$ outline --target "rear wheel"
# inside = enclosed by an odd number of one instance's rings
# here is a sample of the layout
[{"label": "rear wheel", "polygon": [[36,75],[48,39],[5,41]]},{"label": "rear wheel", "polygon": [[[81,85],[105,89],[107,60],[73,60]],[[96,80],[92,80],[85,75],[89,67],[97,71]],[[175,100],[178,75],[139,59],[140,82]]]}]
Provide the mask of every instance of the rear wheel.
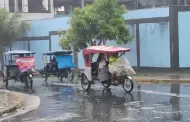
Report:
[{"label": "rear wheel", "polygon": [[81,78],[81,85],[84,90],[89,90],[91,86],[91,85],[88,80],[86,76],[83,74]]},{"label": "rear wheel", "polygon": [[4,77],[6,76],[3,75],[3,84],[7,89],[8,85],[8,79]]},{"label": "rear wheel", "polygon": [[126,91],[124,92],[130,93],[133,89],[134,85],[132,80],[126,77],[124,78],[123,79],[123,85],[122,83],[123,89]]},{"label": "rear wheel", "polygon": [[109,88],[111,85],[111,80],[107,80],[109,81],[103,81],[102,84],[104,87],[105,88]]}]

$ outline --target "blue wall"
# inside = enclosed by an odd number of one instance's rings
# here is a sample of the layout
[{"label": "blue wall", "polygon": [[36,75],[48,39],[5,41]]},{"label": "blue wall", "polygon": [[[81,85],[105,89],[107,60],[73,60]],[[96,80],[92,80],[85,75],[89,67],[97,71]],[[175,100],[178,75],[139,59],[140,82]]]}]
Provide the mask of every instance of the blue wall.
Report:
[{"label": "blue wall", "polygon": [[190,28],[186,26],[190,25],[189,24],[190,20],[190,12],[179,12],[178,15],[178,21],[179,37],[179,66],[182,67],[190,67],[190,53],[189,55],[190,51]]},{"label": "blue wall", "polygon": [[169,24],[167,23],[148,23],[146,24],[141,24],[139,25],[140,37],[140,66],[145,67],[170,67],[170,53],[169,28]]},{"label": "blue wall", "polygon": [[51,48],[52,51],[61,50],[62,49],[59,43],[59,36],[57,35],[52,35],[51,38],[52,41],[51,42],[52,50]]},{"label": "blue wall", "polygon": [[36,40],[31,43],[30,44],[30,50],[35,52],[36,53],[35,56],[35,68],[38,69],[38,70],[43,68],[44,67],[43,63],[42,56],[43,53],[48,51],[49,49],[49,41],[47,40],[42,40],[44,41],[40,40]]},{"label": "blue wall", "polygon": [[[28,32],[27,36],[31,37],[38,36],[49,36],[49,31],[57,31],[61,29],[61,30],[65,30],[69,27],[68,20],[70,18],[66,17],[64,17],[62,18],[46,19],[42,20],[38,20],[32,21],[32,28],[30,32]],[[42,69],[44,66],[43,67],[42,54],[45,52],[49,51],[49,42],[48,40],[38,41],[35,40],[30,42],[30,50],[36,52],[36,69]],[[51,38],[51,47],[53,51],[58,50],[62,49],[61,48],[59,45],[59,36],[57,35],[52,35]]]},{"label": "blue wall", "polygon": [[168,17],[169,15],[169,8],[167,7],[163,8],[158,8],[148,9],[144,9],[134,10],[128,11],[128,13],[124,15],[125,19],[134,19],[147,18],[162,17]]},{"label": "blue wall", "polygon": [[[129,62],[132,66],[137,66],[137,60],[136,45],[136,37],[135,39],[136,35],[135,37],[136,31],[136,27],[135,25],[131,26],[133,25],[128,25],[129,31],[132,37],[133,36],[134,36],[133,40],[127,44],[118,45],[114,42],[116,41],[107,41],[107,45],[112,46],[117,46],[126,47],[131,49],[132,50],[125,55],[127,58]],[[78,54],[78,67],[82,69],[84,68],[84,60],[82,56],[82,52],[81,50]]]},{"label": "blue wall", "polygon": [[59,29],[63,30],[67,30],[69,26],[68,19],[69,21],[69,17],[63,17],[61,18],[45,19],[39,20],[35,20],[31,22],[32,25],[31,32],[29,32],[28,31],[27,36],[31,37],[32,36],[47,36],[49,35],[49,31],[58,31]]},{"label": "blue wall", "polygon": [[113,46],[118,46],[130,48],[131,49],[130,52],[126,53],[126,56],[129,62],[132,66],[137,66],[137,53],[136,49],[137,51],[136,44],[136,35],[135,37],[136,33],[136,26],[134,25],[128,25],[129,33],[130,31],[131,36],[133,36],[133,38],[130,43],[129,41],[127,44],[118,45],[114,42],[116,41],[109,41],[108,40],[107,45],[111,46],[115,45]]},{"label": "blue wall", "polygon": [[[147,25],[145,24],[141,24],[140,26],[140,30],[141,52],[141,66],[165,67],[170,67],[169,56],[169,43],[168,38],[169,40],[168,34],[169,36],[168,28],[164,30],[161,31],[159,24],[154,24],[157,26],[155,26],[151,24]],[[28,38],[29,37],[44,36],[49,36],[49,31],[53,31],[64,30],[68,29],[69,25],[68,21],[70,17],[61,17],[57,18],[40,20],[36,20],[31,22],[32,27],[31,31],[27,33]],[[124,15],[125,19],[132,19],[147,18],[160,17],[164,17],[169,15],[169,8],[157,8],[155,9],[147,9],[131,11],[128,11],[128,14]],[[40,62],[36,64],[36,68],[39,69],[43,67],[42,64],[42,53],[48,51],[49,47],[49,41],[46,40],[41,42],[39,41],[31,41],[30,44],[30,50],[36,52],[36,62]],[[131,48],[131,52],[130,52],[126,55],[128,59],[132,66],[136,66],[137,64],[136,47],[136,39],[134,38],[131,42],[126,45],[122,45],[123,47],[127,47]],[[59,36],[57,35],[53,35],[52,37],[51,35],[52,45],[52,50],[58,50],[62,48],[59,45]],[[79,62],[78,61],[79,68],[83,68],[84,66],[84,62],[81,53],[81,51],[78,56]],[[128,25],[130,32],[136,38],[135,34],[136,30],[135,29],[135,25]],[[116,45],[113,41],[109,41],[108,45]],[[157,45],[161,45],[163,48],[161,52]],[[152,35],[152,30],[153,26],[155,31]],[[27,45],[23,43],[24,44],[17,44],[20,45]],[[144,36],[145,33],[148,36]],[[158,54],[158,57],[154,56]],[[160,44],[163,44],[164,41],[164,46]],[[20,47],[24,47],[26,46],[22,46]]]}]

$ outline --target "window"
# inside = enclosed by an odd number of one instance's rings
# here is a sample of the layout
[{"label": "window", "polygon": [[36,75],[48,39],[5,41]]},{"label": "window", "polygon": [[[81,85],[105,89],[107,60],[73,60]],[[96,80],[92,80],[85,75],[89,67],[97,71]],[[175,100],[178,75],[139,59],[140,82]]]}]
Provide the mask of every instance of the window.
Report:
[{"label": "window", "polygon": [[92,62],[97,62],[99,55],[100,54],[93,54],[92,57]]},{"label": "window", "polygon": [[169,1],[167,0],[138,0],[138,7],[139,9],[146,8],[153,8],[157,7],[168,6]]},{"label": "window", "polygon": [[17,0],[18,6],[18,11],[21,12],[22,12],[22,8],[23,4],[22,6],[22,0]]},{"label": "window", "polygon": [[[129,0],[125,2],[124,5],[126,6],[127,10],[133,10],[137,8],[136,5],[136,0]],[[122,2],[122,4],[123,4],[123,3]]]},{"label": "window", "polygon": [[178,3],[180,5],[185,5],[185,0],[179,0]]},{"label": "window", "polygon": [[88,65],[89,61],[89,55],[87,54],[84,55],[85,63],[87,63]]},{"label": "window", "polygon": [[178,0],[170,0],[170,5],[178,5]]},{"label": "window", "polygon": [[9,0],[9,12],[15,12],[15,0]]},{"label": "window", "polygon": [[49,3],[50,5],[50,0],[28,0],[28,12],[31,13],[46,13],[50,12],[50,8]]},{"label": "window", "polygon": [[190,0],[186,0],[186,5],[190,5]]}]

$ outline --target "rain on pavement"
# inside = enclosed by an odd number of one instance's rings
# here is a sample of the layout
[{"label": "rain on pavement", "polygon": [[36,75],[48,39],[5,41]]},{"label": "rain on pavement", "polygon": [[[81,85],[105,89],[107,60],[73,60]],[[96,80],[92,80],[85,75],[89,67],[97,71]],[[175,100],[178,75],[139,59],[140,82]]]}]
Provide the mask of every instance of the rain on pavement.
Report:
[{"label": "rain on pavement", "polygon": [[51,85],[51,82],[47,83],[50,85],[42,85],[41,79],[37,78],[34,82],[33,90],[25,89],[22,84],[17,83],[13,83],[9,86],[9,90],[18,91],[30,94],[38,95],[41,99],[41,103],[38,109],[34,111],[28,113],[5,121],[4,122],[43,122],[131,122],[129,121],[144,122],[146,121],[151,122],[160,122],[183,121],[190,121],[190,97],[189,93],[190,85],[186,84],[135,84],[135,88],[131,94],[127,94],[123,91],[122,87],[112,87],[109,89],[105,89],[99,84],[95,85],[88,93],[74,86],[59,86]]}]

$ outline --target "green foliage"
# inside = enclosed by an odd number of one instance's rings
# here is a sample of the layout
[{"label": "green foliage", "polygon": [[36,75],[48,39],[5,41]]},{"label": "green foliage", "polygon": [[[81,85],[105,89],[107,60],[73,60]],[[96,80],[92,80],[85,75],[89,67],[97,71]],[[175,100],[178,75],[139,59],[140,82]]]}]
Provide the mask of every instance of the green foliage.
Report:
[{"label": "green foliage", "polygon": [[14,42],[12,41],[16,41],[21,38],[25,36],[26,32],[26,30],[30,29],[30,25],[25,21],[20,21],[21,15],[18,13],[12,13],[14,14],[7,13],[5,9],[1,8],[0,11],[0,52],[2,55],[3,47],[8,47]]},{"label": "green foliage", "polygon": [[123,14],[127,13],[125,6],[118,4],[118,0],[94,0],[94,1],[91,5],[87,5],[83,8],[75,8],[73,13],[70,19],[70,27],[66,32],[61,38],[60,40],[60,44],[63,48],[67,47],[68,44],[72,44],[76,49],[82,49],[86,47],[90,44],[92,43],[92,39],[95,39],[101,41],[112,40],[116,40],[118,44],[126,43],[130,41],[131,39],[129,32],[124,19]]}]

